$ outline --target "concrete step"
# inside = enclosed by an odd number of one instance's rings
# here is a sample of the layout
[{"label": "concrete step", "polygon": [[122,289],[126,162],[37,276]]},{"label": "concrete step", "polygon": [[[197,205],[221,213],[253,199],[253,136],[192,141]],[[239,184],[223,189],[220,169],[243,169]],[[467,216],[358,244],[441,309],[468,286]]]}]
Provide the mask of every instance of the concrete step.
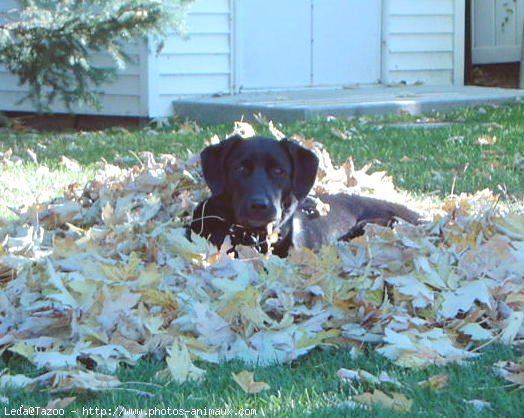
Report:
[{"label": "concrete step", "polygon": [[362,115],[372,115],[405,112],[412,114],[419,114],[434,111],[445,111],[460,107],[507,103],[524,100],[524,90],[469,86],[392,86],[375,85],[346,88],[330,89],[315,88],[299,90],[244,93],[233,95],[186,97],[173,102],[175,115],[205,123],[222,123],[240,120],[253,120],[253,114],[259,113],[269,119],[280,122],[288,122],[324,116],[346,117]]}]

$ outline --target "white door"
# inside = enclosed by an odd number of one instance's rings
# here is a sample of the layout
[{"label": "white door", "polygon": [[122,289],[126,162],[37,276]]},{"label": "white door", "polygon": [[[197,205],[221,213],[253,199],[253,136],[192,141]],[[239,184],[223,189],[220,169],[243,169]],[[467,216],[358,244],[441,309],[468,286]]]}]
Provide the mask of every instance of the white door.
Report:
[{"label": "white door", "polygon": [[338,85],[360,83],[376,83],[380,77],[380,47],[381,25],[381,0],[313,0],[313,85]]},{"label": "white door", "polygon": [[234,66],[235,90],[293,88],[315,86],[332,86],[357,83],[372,83],[378,81],[380,74],[380,37],[381,19],[380,0],[234,0],[234,48],[233,58]]},{"label": "white door", "polygon": [[251,89],[293,87],[308,86],[311,80],[310,67],[311,45],[310,31],[311,21],[311,13],[310,0],[236,0],[234,12],[235,47],[234,52],[235,74],[235,90]]},{"label": "white door", "polygon": [[520,60],[523,22],[524,12],[524,0],[473,0],[472,5],[472,60],[474,64],[483,64],[509,62],[515,62]]}]

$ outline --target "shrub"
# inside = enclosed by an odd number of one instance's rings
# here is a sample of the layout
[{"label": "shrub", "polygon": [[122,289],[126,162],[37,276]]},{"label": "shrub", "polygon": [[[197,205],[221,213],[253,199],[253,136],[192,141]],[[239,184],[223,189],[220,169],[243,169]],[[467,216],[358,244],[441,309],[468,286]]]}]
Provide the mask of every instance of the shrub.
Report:
[{"label": "shrub", "polygon": [[[193,0],[25,0],[19,2],[21,8],[2,13],[0,27],[0,62],[19,78],[19,82],[28,86],[30,90],[24,99],[30,99],[37,111],[46,111],[55,99],[61,99],[69,110],[74,103],[100,107],[95,88],[114,77],[117,69],[125,66],[131,60],[125,52],[126,43],[151,34],[161,39],[170,27],[179,33],[183,28],[186,6]],[[94,51],[108,52],[113,59],[114,65],[107,67],[94,65],[92,55]]]}]

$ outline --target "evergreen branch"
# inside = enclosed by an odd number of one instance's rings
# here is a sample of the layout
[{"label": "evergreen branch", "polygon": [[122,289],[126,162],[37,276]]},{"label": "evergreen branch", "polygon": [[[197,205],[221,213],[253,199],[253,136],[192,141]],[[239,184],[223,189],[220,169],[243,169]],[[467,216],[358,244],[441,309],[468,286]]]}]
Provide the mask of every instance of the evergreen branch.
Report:
[{"label": "evergreen branch", "polygon": [[24,0],[22,9],[18,15],[18,19],[0,25],[0,60],[7,69],[18,76],[20,84],[27,84],[30,90],[25,98],[31,100],[38,111],[49,110],[52,103],[59,97],[69,110],[77,103],[85,103],[91,106],[99,106],[99,99],[93,89],[114,78],[118,67],[98,68],[92,61],[92,51],[108,53],[120,67],[129,63],[131,59],[125,51],[125,42],[137,39],[149,33],[165,35],[167,26],[170,22],[178,31],[182,26],[182,20],[174,14],[172,10],[180,10],[193,0],[63,0],[57,1],[35,0]]}]

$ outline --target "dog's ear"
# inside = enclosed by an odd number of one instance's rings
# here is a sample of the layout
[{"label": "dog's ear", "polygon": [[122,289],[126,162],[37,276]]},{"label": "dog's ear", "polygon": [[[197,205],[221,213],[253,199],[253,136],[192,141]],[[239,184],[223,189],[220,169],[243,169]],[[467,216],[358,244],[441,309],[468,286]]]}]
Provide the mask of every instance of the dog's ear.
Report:
[{"label": "dog's ear", "polygon": [[303,200],[307,195],[315,183],[319,161],[316,155],[311,151],[292,141],[286,138],[280,141],[286,148],[292,158],[293,166],[293,180],[292,178],[293,193],[299,201]]},{"label": "dog's ear", "polygon": [[224,190],[225,178],[224,161],[235,145],[239,143],[242,139],[239,135],[235,135],[228,138],[215,145],[211,145],[205,148],[200,154],[203,176],[213,195],[218,195]]}]

